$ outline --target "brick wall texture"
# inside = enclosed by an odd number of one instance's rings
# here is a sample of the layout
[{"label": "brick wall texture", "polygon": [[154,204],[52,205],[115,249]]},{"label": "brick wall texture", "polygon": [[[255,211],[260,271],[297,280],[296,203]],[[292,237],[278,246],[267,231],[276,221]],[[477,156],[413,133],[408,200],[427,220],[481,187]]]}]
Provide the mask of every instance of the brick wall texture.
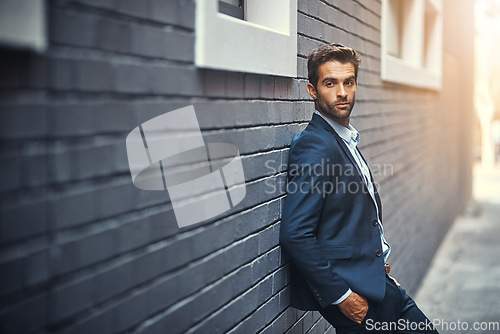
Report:
[{"label": "brick wall texture", "polygon": [[[444,41],[443,90],[433,92],[380,81],[381,0],[298,0],[298,76],[293,78],[201,69],[194,66],[195,0],[52,0],[47,2],[49,48],[42,54],[0,48],[0,203],[0,332],[5,333],[60,333],[69,334],[114,333],[329,333],[335,332],[317,312],[300,312],[289,307],[288,259],[281,251],[278,240],[288,147],[293,135],[305,127],[315,108],[305,89],[307,82],[306,58],[311,49],[325,42],[341,42],[358,50],[362,56],[358,93],[351,123],[361,132],[361,149],[371,165],[391,169],[375,173],[382,197],[386,236],[393,248],[390,260],[395,276],[414,294],[452,220],[461,212],[470,195],[472,94],[472,1],[444,0]],[[247,196],[234,210],[199,224],[178,229],[167,193],[140,190],[131,183],[124,138],[141,123],[163,113],[194,104],[206,141],[229,142],[240,148],[247,185]]]}]

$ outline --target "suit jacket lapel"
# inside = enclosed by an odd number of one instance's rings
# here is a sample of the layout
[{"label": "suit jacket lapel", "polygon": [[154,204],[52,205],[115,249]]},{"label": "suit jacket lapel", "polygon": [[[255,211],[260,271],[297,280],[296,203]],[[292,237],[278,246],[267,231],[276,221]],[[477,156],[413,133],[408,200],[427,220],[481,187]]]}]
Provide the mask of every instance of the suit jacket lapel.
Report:
[{"label": "suit jacket lapel", "polygon": [[313,118],[312,118],[311,122],[315,121],[320,122],[321,126],[329,132],[333,134],[338,143],[343,150],[344,152],[350,160],[352,164],[355,168],[357,172],[358,176],[362,182],[363,185],[365,185],[364,180],[364,178],[361,171],[359,167],[343,139],[339,136],[335,130],[333,130],[331,126],[323,119],[319,116],[315,114],[313,114]]},{"label": "suit jacket lapel", "polygon": [[[328,132],[332,133],[342,149],[356,169],[358,177],[360,178],[362,184],[366,191],[368,196],[373,200],[374,200],[369,193],[366,185],[364,179],[363,175],[359,167],[346,144],[344,141],[332,127],[321,117],[315,114],[314,113],[311,122],[319,122],[320,126],[327,130]],[[376,205],[378,206],[379,210],[379,217],[381,220],[381,203],[377,189],[373,181],[373,177],[370,168],[368,167],[371,179],[372,184],[374,188],[374,193]],[[366,160],[362,154],[360,150],[358,150],[361,157],[367,165]]]}]

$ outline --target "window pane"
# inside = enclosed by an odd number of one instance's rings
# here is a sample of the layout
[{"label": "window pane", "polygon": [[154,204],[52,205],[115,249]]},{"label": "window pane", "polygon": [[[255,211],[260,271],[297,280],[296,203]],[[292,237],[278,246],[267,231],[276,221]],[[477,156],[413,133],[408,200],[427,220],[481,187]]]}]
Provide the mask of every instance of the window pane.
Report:
[{"label": "window pane", "polygon": [[219,3],[219,12],[236,18],[244,20],[244,5],[243,7],[244,0],[220,0]]},{"label": "window pane", "polygon": [[389,55],[400,58],[401,56],[401,38],[403,27],[402,17],[403,15],[403,5],[400,0],[388,0],[388,11],[389,15],[386,19],[388,23],[387,40],[387,51]]}]

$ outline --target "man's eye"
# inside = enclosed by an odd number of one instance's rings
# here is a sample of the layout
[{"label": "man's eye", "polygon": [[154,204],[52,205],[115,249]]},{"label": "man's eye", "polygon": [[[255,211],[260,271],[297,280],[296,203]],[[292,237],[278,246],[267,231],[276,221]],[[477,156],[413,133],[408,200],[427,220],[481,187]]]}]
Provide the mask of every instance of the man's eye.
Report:
[{"label": "man's eye", "polygon": [[350,86],[354,85],[354,81],[353,80],[351,80],[345,83],[347,84],[345,85]]},{"label": "man's eye", "polygon": [[332,87],[333,85],[333,83],[331,82],[327,82],[326,85],[328,87]]}]

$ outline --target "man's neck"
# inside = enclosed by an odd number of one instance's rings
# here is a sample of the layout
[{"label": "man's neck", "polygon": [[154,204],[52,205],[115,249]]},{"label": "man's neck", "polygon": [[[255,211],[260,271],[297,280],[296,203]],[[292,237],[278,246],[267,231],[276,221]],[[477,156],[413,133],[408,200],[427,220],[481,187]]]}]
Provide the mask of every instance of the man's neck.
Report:
[{"label": "man's neck", "polygon": [[318,108],[315,109],[324,116],[333,121],[347,128],[349,128],[350,118],[350,116],[346,118],[341,119],[332,117],[325,113],[320,110]]}]

